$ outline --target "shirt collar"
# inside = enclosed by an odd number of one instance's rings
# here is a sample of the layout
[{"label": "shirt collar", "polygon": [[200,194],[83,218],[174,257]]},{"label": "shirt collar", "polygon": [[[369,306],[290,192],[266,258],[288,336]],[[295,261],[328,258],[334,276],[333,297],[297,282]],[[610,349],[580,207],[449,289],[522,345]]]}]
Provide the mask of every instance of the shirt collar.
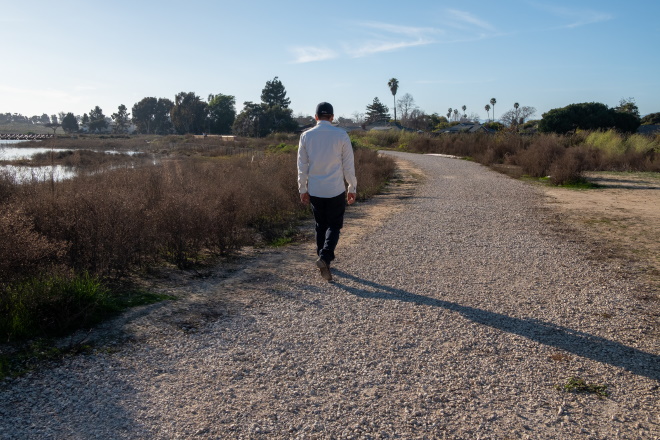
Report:
[{"label": "shirt collar", "polygon": [[330,121],[323,120],[319,120],[318,122],[317,120],[317,125],[322,125],[320,124],[327,125],[332,125]]}]

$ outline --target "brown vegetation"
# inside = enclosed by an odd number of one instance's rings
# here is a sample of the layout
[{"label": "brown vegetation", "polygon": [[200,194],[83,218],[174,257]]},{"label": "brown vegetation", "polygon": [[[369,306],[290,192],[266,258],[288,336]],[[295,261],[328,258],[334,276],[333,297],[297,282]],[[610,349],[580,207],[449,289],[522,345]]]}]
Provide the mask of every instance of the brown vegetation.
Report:
[{"label": "brown vegetation", "polygon": [[524,135],[508,132],[493,134],[456,134],[436,136],[390,131],[388,132],[356,132],[351,134],[355,143],[368,146],[421,153],[438,153],[470,158],[485,165],[519,176],[542,177],[549,176],[554,184],[567,184],[582,180],[582,172],[587,171],[660,171],[660,139],[647,138],[641,135],[622,135],[612,131],[604,132],[580,132],[570,135],[541,134],[537,135]]},{"label": "brown vegetation", "polygon": [[[297,187],[296,164],[296,139],[285,137],[227,142],[171,136],[160,138],[127,138],[55,139],[39,146],[57,148],[86,148],[67,152],[46,153],[36,158],[36,163],[70,165],[78,169],[78,177],[58,182],[46,181],[16,182],[8,175],[0,175],[0,302],[0,336],[12,340],[39,335],[55,335],[93,323],[117,307],[117,301],[99,284],[98,279],[120,277],[137,269],[170,263],[182,268],[201,263],[244,246],[270,243],[292,232],[300,218],[311,214],[300,202]],[[395,166],[392,158],[380,157],[375,151],[363,149],[355,152],[360,200],[375,194],[393,174]],[[138,145],[148,145],[153,154],[147,156],[104,154],[105,150],[138,151]]]},{"label": "brown vegetation", "polygon": [[[298,220],[310,212],[300,203],[297,188],[295,145],[282,145],[268,149],[276,154],[266,153],[267,141],[260,141],[263,149],[251,148],[252,154],[221,155],[231,146],[216,143],[196,143],[186,149],[187,138],[175,138],[177,146],[169,154],[160,155],[156,165],[151,162],[132,162],[132,166],[117,166],[133,156],[107,155],[76,150],[71,153],[58,153],[54,159],[47,153],[37,160],[61,162],[77,158],[70,162],[82,171],[77,178],[56,182],[35,182],[18,184],[6,175],[0,177],[0,279],[0,304],[15,284],[38,278],[71,274],[89,274],[102,277],[119,277],[134,269],[167,262],[183,267],[202,262],[211,257],[224,254],[243,246],[270,242],[293,230]],[[371,150],[359,150],[355,153],[360,200],[377,192],[394,171],[394,161]],[[96,138],[97,150],[118,149],[125,150],[134,147],[134,139],[127,140],[127,145],[117,146],[114,139],[106,144]],[[83,171],[98,168],[99,161],[103,162],[105,171],[90,174]],[[62,148],[62,143],[80,142],[73,139],[58,142],[57,148]]]}]

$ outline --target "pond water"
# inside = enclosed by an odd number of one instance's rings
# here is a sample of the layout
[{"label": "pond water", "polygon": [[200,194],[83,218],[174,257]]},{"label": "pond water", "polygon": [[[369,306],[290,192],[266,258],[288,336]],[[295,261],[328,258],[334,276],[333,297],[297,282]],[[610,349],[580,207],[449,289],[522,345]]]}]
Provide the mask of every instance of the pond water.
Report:
[{"label": "pond water", "polygon": [[4,165],[0,165],[0,174],[5,174],[13,178],[16,183],[37,182],[51,181],[51,175],[55,181],[59,181],[72,178],[76,176],[75,170],[71,167],[66,167],[61,165],[36,167]]},{"label": "pond water", "polygon": [[[2,144],[9,141],[0,141],[0,160],[25,160],[29,159],[34,155],[40,153],[46,153],[51,151],[51,148],[35,147],[20,147],[5,145]],[[139,153],[134,151],[126,151],[108,150],[104,153],[111,154],[120,154],[135,155]],[[55,152],[72,151],[69,149],[54,149]]]},{"label": "pond water", "polygon": [[[11,147],[4,147],[0,144],[0,160],[23,160],[30,159],[34,155],[40,153],[46,153],[52,150],[49,148],[41,148],[31,147],[27,148]],[[68,151],[61,149],[56,149],[52,151]]]},{"label": "pond water", "polygon": [[[6,165],[0,165],[0,172],[11,176],[19,183],[21,183],[35,180],[40,181],[50,180],[52,176],[57,181],[72,178],[76,176],[74,168],[57,165],[53,168],[52,166],[41,166],[37,167]],[[51,148],[35,147],[19,147],[13,145],[25,141],[13,140],[0,140],[0,161],[4,160],[8,161],[15,160],[28,160],[34,155],[40,153],[47,153],[51,151]],[[109,150],[104,153],[111,154],[123,154],[134,155],[139,153],[132,151],[123,151]],[[70,149],[53,149],[54,152],[71,151]]]}]

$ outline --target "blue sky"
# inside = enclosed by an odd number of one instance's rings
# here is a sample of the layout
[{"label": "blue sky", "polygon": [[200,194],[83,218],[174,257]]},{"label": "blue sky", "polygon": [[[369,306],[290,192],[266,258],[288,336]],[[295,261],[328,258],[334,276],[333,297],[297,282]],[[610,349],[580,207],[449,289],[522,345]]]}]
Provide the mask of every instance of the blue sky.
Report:
[{"label": "blue sky", "polygon": [[497,99],[496,118],[516,103],[537,108],[536,119],[545,111],[577,102],[601,102],[613,107],[623,98],[634,97],[642,115],[660,111],[660,57],[656,47],[660,37],[660,2],[645,0],[620,1],[506,0],[374,2],[333,0],[328,2],[159,0],[98,2],[68,0],[38,1],[2,4],[0,18],[3,61],[0,70],[0,112],[18,112],[27,116],[65,112],[83,114],[98,104],[108,116],[122,103],[129,108],[146,96],[173,98],[179,92],[194,92],[205,100],[210,93],[234,94],[239,112],[245,101],[258,102],[265,82],[278,76],[285,86],[295,114],[312,114],[318,101],[331,101],[337,115],[348,117],[364,110],[376,96],[392,109],[393,99],[386,82],[393,76],[400,81],[398,96],[410,93],[421,110],[446,114],[448,108],[466,107],[486,119],[484,107],[493,96]]}]

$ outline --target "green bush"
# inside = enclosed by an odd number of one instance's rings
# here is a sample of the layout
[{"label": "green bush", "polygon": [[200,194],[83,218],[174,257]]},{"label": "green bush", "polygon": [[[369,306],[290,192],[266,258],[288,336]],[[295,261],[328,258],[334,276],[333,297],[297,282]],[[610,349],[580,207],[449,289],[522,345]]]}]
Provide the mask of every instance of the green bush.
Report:
[{"label": "green bush", "polygon": [[595,131],[590,133],[585,140],[585,144],[598,149],[611,156],[620,155],[626,152],[626,146],[623,137],[614,130],[609,130],[605,131]]},{"label": "green bush", "polygon": [[63,335],[74,329],[91,326],[104,317],[111,309],[108,293],[97,278],[85,274],[73,277],[54,276],[46,277],[38,277],[4,286],[0,293],[0,337],[7,341],[19,340],[37,336],[56,336]]},{"label": "green bush", "polygon": [[629,151],[644,154],[649,153],[653,151],[660,152],[660,145],[656,138],[655,140],[647,136],[642,135],[638,134],[633,134],[628,137],[625,142],[626,147],[626,151]]}]

